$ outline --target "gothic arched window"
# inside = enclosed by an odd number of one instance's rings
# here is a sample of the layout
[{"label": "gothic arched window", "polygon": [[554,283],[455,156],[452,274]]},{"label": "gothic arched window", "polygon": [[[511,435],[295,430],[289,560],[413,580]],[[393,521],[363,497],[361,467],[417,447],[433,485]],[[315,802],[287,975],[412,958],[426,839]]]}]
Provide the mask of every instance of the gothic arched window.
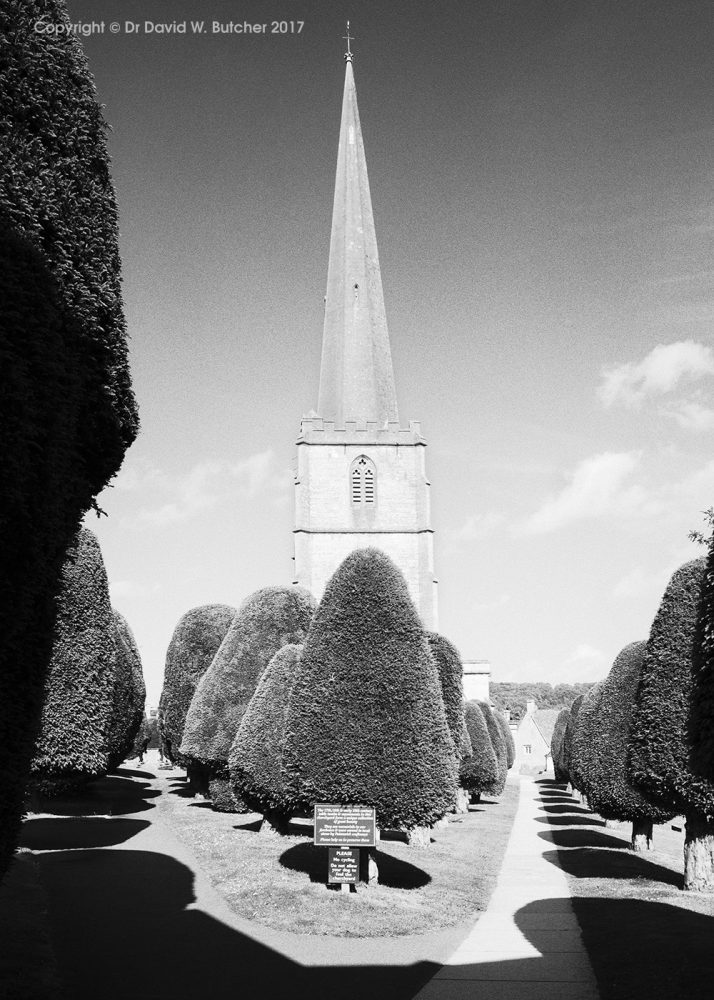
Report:
[{"label": "gothic arched window", "polygon": [[373,462],[366,455],[361,455],[352,462],[350,473],[350,492],[352,504],[360,505],[372,505],[376,503],[376,470]]}]

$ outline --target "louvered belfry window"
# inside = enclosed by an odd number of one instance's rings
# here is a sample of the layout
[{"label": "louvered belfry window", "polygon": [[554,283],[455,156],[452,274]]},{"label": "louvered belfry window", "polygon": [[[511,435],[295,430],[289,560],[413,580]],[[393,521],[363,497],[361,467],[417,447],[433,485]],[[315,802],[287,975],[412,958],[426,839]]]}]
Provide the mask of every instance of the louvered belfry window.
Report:
[{"label": "louvered belfry window", "polygon": [[366,455],[361,455],[352,463],[350,475],[350,486],[352,503],[356,505],[374,505],[376,501],[376,470],[373,462]]}]

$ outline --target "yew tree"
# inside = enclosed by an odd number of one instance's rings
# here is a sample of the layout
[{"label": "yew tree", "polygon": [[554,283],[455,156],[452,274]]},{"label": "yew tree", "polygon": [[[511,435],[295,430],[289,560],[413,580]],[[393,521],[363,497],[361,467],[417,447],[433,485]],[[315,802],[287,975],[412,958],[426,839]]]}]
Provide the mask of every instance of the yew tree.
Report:
[{"label": "yew tree", "polygon": [[442,701],[438,671],[404,577],[388,556],[373,547],[352,552],[332,576],[311,625],[297,669],[287,717],[284,759],[288,781],[288,800],[309,809],[316,801],[375,806],[378,826],[411,830],[428,827],[454,808],[457,788],[457,757]]},{"label": "yew tree", "polygon": [[710,625],[703,586],[707,561],[699,559],[686,563],[675,572],[669,582],[652,625],[644,656],[632,723],[628,774],[633,783],[646,789],[664,808],[686,816],[684,885],[686,889],[714,889],[714,783],[708,775],[698,770],[696,751],[701,742],[697,740],[695,702],[697,691],[695,673],[706,630]]}]

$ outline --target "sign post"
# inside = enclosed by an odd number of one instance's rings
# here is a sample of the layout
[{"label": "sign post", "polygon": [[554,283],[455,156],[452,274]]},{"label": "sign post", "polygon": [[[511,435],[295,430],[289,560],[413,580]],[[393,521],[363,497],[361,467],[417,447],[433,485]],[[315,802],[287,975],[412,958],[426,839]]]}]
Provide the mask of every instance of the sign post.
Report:
[{"label": "sign post", "polygon": [[359,875],[361,850],[376,847],[376,822],[375,809],[369,806],[316,803],[314,807],[314,845],[328,847],[328,884],[341,884],[341,892],[349,892],[349,885],[358,883]]}]

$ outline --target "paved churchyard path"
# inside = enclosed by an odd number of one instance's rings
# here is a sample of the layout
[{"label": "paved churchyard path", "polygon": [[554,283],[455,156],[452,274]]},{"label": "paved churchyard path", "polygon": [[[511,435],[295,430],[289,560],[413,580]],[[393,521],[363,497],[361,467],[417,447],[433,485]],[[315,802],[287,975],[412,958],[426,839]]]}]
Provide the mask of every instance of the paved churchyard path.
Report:
[{"label": "paved churchyard path", "polygon": [[572,905],[565,875],[552,858],[552,844],[543,824],[545,804],[572,800],[550,783],[539,783],[523,776],[519,804],[500,874],[486,913],[480,916],[473,929],[448,958],[443,966],[416,996],[416,1000],[597,1000],[598,994],[594,976]]},{"label": "paved churchyard path", "polygon": [[27,846],[36,852],[42,885],[48,899],[50,931],[67,1000],[238,1000],[260,996],[266,1000],[318,1000],[335,995],[336,1000],[428,1000],[558,998],[594,999],[597,995],[561,871],[543,859],[543,851],[552,845],[537,836],[535,819],[540,795],[562,795],[523,777],[520,802],[500,877],[489,908],[468,932],[463,926],[412,937],[361,939],[309,936],[279,932],[237,916],[203,874],[195,857],[172,832],[161,809],[151,807],[182,772],[159,769],[155,751],[141,774],[138,768],[125,772],[135,780],[122,782],[119,801],[107,796],[105,813],[90,819],[82,815],[80,801],[74,814],[29,819]]}]

